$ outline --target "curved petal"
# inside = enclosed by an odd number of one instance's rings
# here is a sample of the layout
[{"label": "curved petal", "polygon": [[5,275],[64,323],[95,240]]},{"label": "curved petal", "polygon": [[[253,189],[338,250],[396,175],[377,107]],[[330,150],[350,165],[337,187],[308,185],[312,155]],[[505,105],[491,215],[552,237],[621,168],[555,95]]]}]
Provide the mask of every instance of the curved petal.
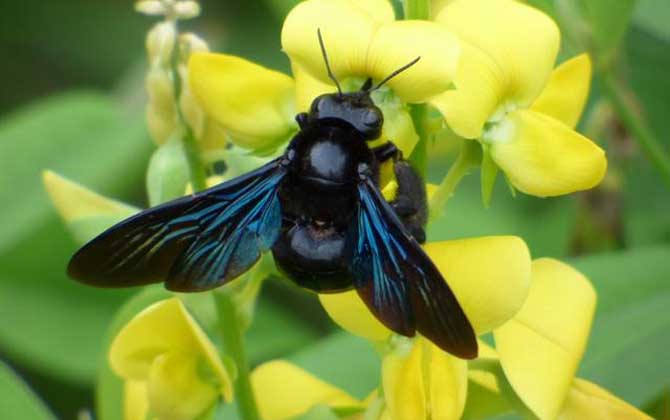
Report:
[{"label": "curved petal", "polygon": [[184,306],[178,298],[172,298],[155,303],[148,307],[137,315],[127,324],[120,331],[112,342],[109,352],[109,361],[112,368],[118,375],[126,379],[146,380],[149,376],[155,359],[170,352],[191,355],[204,362],[199,368],[206,366],[211,370],[212,376],[218,381],[221,391],[227,400],[232,400],[232,386],[230,378],[218,355],[217,350],[187,311]]},{"label": "curved petal", "polygon": [[215,387],[203,381],[198,374],[198,362],[196,357],[176,352],[170,352],[157,357],[152,364],[148,379],[147,386],[149,405],[149,411],[158,418],[168,420],[190,420],[198,418],[218,400],[218,393]]},{"label": "curved petal", "polygon": [[138,212],[140,210],[120,202],[100,195],[51,171],[44,171],[43,176],[43,182],[46,190],[54,206],[66,223],[68,228],[78,243],[83,244],[90,240],[114,224]]},{"label": "curved petal", "polygon": [[589,419],[612,420],[652,420],[652,418],[631,405],[611,394],[597,385],[582,379],[575,378],[569,392],[568,396],[558,417],[558,420],[572,420]]},{"label": "curved petal", "polygon": [[454,81],[456,89],[448,91],[432,99],[431,103],[440,111],[451,129],[460,136],[469,139],[476,139],[481,136],[485,123],[491,118],[504,100],[506,84],[505,75],[489,55],[463,41],[461,45],[463,50]]},{"label": "curved petal", "polygon": [[527,107],[535,100],[545,86],[553,67],[560,46],[560,33],[556,23],[543,13],[536,9],[516,1],[504,0],[455,0],[442,9],[436,20],[445,25],[462,40],[471,44],[490,56],[504,74],[506,83],[506,101],[512,104],[501,104],[506,107],[514,106]]},{"label": "curved petal", "polygon": [[424,248],[445,278],[454,292],[475,330],[479,334],[485,333],[504,323],[515,315],[522,306],[527,296],[530,284],[530,256],[526,244],[519,237],[507,237],[501,236],[428,243]]},{"label": "curved petal", "polygon": [[267,148],[286,139],[294,128],[293,120],[294,108],[294,82],[289,76],[263,67],[241,58],[229,55],[206,53],[193,53],[189,61],[189,81],[191,90],[206,113],[230,133],[232,140],[242,147],[257,149]]},{"label": "curved petal", "polygon": [[596,294],[588,279],[571,267],[558,261],[544,258],[534,261],[532,267],[532,282],[529,295],[523,307],[514,319],[494,331],[496,346],[504,372],[515,391],[528,407],[542,419],[555,419],[568,393],[585,348],[595,310]]},{"label": "curved petal", "polygon": [[335,294],[320,294],[319,299],[322,305],[332,319],[342,328],[355,335],[374,341],[382,341],[388,339],[392,332],[373,316],[370,311],[360,298],[357,292],[353,290]]},{"label": "curved petal", "polygon": [[140,381],[128,380],[124,382],[124,387],[123,420],[145,420],[148,412],[148,402],[147,385],[145,381]]},{"label": "curved petal", "polygon": [[468,385],[468,366],[466,361],[452,356],[430,343],[426,342],[427,347],[425,351],[430,353],[429,371],[430,377],[430,384],[429,388],[430,400],[430,408],[431,418],[443,420],[457,420],[461,418],[465,407]]},{"label": "curved petal", "polygon": [[607,164],[604,151],[592,141],[553,118],[529,110],[513,111],[501,122],[484,134],[483,140],[489,144],[491,156],[495,163],[503,170],[514,187],[523,192],[540,197],[555,196],[592,188],[600,183],[606,172]]},{"label": "curved petal", "polygon": [[562,122],[571,128],[575,128],[581,116],[588,98],[591,83],[592,71],[592,65],[588,54],[582,54],[563,63],[552,72],[549,82],[530,109],[552,117]]},{"label": "curved petal", "polygon": [[293,418],[305,413],[315,406],[324,405],[335,408],[361,407],[362,403],[341,390],[315,377],[308,372],[285,361],[275,360],[258,366],[251,374],[251,382],[254,390],[260,397],[257,402],[262,420],[283,420]]},{"label": "curved petal", "polygon": [[378,29],[369,47],[367,58],[366,75],[379,82],[398,69],[420,56],[418,63],[390,80],[387,84],[404,102],[422,102],[445,91],[451,87],[453,78],[456,72],[460,50],[458,39],[441,25],[426,21],[397,21],[382,26]]},{"label": "curved petal", "polygon": [[421,419],[426,418],[427,409],[426,398],[426,385],[423,374],[424,350],[425,340],[418,340],[412,341],[408,340],[406,344],[412,347],[408,349],[403,345],[398,349],[384,357],[382,364],[382,384],[388,412],[391,419]]},{"label": "curved petal", "polygon": [[52,171],[46,170],[42,175],[44,185],[51,200],[63,219],[67,222],[71,222],[81,219],[99,216],[106,216],[124,218],[136,213],[138,209],[115,200],[103,196]]},{"label": "curved petal", "polygon": [[317,36],[317,28],[321,31],[331,67],[336,77],[340,80],[350,76],[365,75],[367,51],[376,29],[379,23],[370,17],[366,8],[353,7],[349,0],[310,0],[298,4],[286,17],[282,30],[282,47],[289,56],[291,61],[300,65],[313,76],[325,83],[329,80]]}]

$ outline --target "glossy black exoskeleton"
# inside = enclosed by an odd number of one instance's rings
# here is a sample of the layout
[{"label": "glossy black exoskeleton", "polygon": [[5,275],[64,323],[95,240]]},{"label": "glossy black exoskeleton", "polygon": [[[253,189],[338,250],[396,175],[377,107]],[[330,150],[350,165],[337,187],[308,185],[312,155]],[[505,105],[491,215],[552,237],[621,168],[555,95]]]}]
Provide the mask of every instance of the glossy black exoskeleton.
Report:
[{"label": "glossy black exoskeleton", "polygon": [[[215,288],[241,275],[255,263],[263,252],[271,250],[279,270],[302,287],[321,293],[333,293],[355,288],[372,313],[391,330],[410,337],[418,331],[446,351],[465,358],[477,357],[477,344],[473,329],[445,280],[419,244],[425,242],[426,196],[423,182],[391,142],[376,148],[369,148],[368,142],[379,138],[383,125],[383,114],[371,99],[370,92],[417,61],[403,67],[373,88],[371,79],[357,92],[343,93],[330,70],[324,48],[324,58],[331,77],[338,86],[338,93],[322,95],[314,100],[309,112],[296,115],[300,130],[291,141],[282,156],[254,171],[204,191],[144,211],[112,227],[87,244],[74,255],[67,270],[72,277],[85,283],[103,287],[124,287],[163,281],[168,289],[184,292],[200,291]],[[393,200],[389,203],[381,196],[379,181],[380,165],[387,161],[392,164],[398,188]]]}]

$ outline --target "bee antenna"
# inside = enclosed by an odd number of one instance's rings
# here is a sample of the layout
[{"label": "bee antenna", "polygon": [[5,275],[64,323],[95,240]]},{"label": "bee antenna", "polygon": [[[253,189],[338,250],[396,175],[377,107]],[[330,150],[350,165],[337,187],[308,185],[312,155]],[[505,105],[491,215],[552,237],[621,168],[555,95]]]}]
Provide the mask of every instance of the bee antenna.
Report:
[{"label": "bee antenna", "polygon": [[398,75],[411,67],[417,63],[421,58],[420,56],[414,59],[410,62],[401,67],[394,71],[388,76],[380,82],[373,88],[366,91],[369,93],[376,90]]},{"label": "bee antenna", "polygon": [[323,39],[321,33],[320,28],[317,29],[317,34],[322,54],[326,67],[328,76],[335,84],[337,88],[339,94],[342,95],[342,91],[341,87],[330,66],[328,57]]}]

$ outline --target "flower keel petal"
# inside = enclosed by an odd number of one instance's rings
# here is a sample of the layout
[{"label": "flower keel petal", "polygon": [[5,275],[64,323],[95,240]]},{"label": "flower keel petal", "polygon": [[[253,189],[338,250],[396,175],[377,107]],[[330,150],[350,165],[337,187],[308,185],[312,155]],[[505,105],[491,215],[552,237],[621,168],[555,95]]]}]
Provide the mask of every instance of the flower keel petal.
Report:
[{"label": "flower keel petal", "polygon": [[523,307],[514,319],[494,331],[494,337],[501,364],[510,383],[518,395],[532,411],[542,419],[555,419],[568,393],[586,345],[595,308],[596,298],[595,291],[587,279],[579,272],[567,265],[555,260],[545,258],[534,261],[532,267],[533,278],[530,293]]},{"label": "flower keel petal", "polygon": [[511,113],[493,129],[484,134],[483,140],[490,145],[491,157],[506,174],[513,185],[522,192],[540,197],[561,195],[592,188],[598,184],[604,176],[607,165],[604,151],[590,140],[555,119],[533,111],[521,110]]}]

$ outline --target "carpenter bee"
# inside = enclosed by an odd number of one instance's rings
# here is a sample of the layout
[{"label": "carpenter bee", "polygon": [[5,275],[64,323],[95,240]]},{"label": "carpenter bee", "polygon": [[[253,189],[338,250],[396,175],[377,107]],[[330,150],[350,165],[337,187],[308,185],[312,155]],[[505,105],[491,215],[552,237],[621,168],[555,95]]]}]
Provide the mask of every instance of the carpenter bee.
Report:
[{"label": "carpenter bee", "polygon": [[[299,285],[319,293],[335,293],[355,288],[374,316],[390,329],[403,336],[414,336],[417,331],[444,350],[461,358],[474,358],[477,354],[477,341],[472,327],[453,293],[436,267],[419,245],[425,241],[426,195],[424,182],[390,141],[373,149],[367,143],[380,137],[384,118],[382,112],[372,101],[370,93],[413,65],[419,58],[400,68],[373,87],[368,79],[359,91],[344,93],[330,67],[322,36],[317,34],[328,75],[337,87],[337,92],[319,96],[313,101],[310,111],[296,115],[299,130],[281,156],[253,171],[203,191],[148,209],[113,226],[85,245],[72,258],[67,269],[70,276],[84,283],[101,287],[124,287],[164,282],[167,289],[180,292],[196,292],[216,288],[236,278],[252,267],[264,252],[271,250],[278,270]],[[380,193],[379,174],[382,162],[392,163],[398,186],[395,198],[388,203]]]}]

